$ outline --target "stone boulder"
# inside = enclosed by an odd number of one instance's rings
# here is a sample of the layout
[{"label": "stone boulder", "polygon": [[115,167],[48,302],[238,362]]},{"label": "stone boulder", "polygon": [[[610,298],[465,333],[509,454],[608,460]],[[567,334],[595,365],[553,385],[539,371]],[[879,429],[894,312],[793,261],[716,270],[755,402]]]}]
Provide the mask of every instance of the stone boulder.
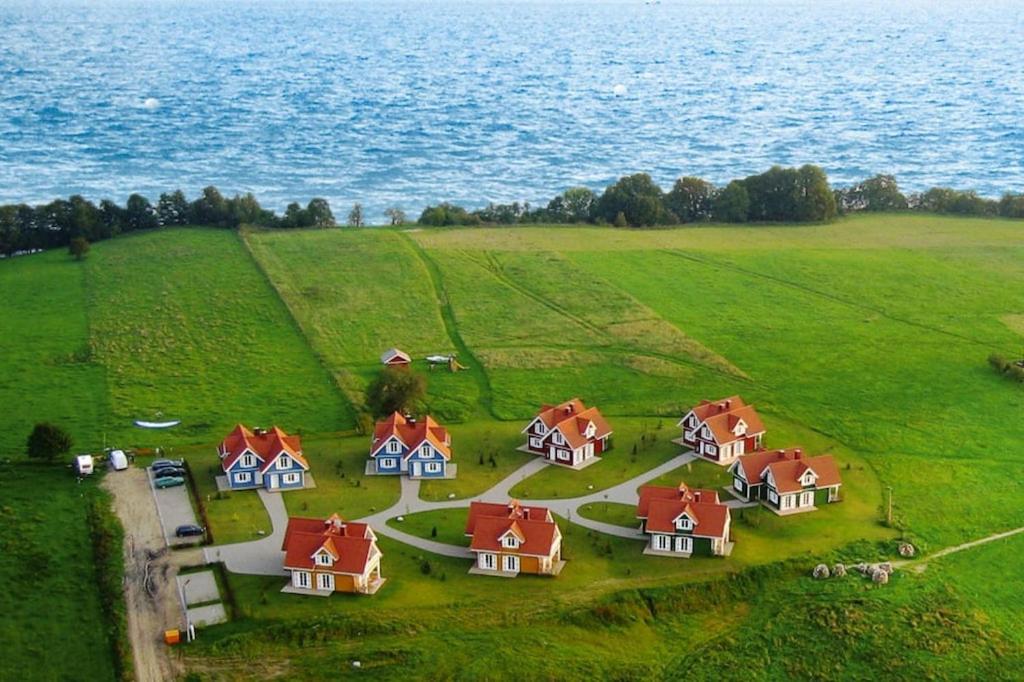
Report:
[{"label": "stone boulder", "polygon": [[823,564],[819,564],[814,568],[812,576],[816,579],[826,579],[830,577],[830,571],[827,565]]}]

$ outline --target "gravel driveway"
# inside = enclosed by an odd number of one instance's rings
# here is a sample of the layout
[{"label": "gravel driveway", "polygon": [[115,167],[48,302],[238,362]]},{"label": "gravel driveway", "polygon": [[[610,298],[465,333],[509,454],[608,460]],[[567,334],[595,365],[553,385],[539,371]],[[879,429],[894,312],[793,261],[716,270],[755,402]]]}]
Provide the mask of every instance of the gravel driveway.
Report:
[{"label": "gravel driveway", "polygon": [[179,538],[175,536],[175,529],[181,525],[198,525],[193,507],[189,498],[188,485],[159,489],[152,485],[153,475],[151,469],[147,469],[147,474],[156,504],[165,539],[168,545],[193,544],[202,540],[202,537],[191,537]]}]

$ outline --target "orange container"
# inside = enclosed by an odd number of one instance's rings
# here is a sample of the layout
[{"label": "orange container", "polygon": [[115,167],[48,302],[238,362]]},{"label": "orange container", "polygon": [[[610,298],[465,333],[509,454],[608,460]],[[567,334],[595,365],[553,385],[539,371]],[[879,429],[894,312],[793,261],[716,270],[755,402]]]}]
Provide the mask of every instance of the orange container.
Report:
[{"label": "orange container", "polygon": [[175,645],[180,643],[180,631],[177,629],[172,629],[164,631],[164,640],[167,645]]}]

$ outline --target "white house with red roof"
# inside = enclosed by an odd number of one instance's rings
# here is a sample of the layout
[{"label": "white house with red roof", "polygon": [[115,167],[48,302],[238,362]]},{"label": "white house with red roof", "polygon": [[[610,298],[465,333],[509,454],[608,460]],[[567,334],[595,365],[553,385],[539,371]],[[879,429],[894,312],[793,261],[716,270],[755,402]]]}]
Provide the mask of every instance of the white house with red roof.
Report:
[{"label": "white house with red roof", "polygon": [[547,508],[524,504],[512,499],[507,505],[475,501],[471,503],[467,520],[466,533],[471,539],[470,549],[475,555],[474,566],[469,570],[471,574],[515,577],[522,573],[554,576],[560,573],[565,563],[561,558],[562,535],[550,512]]},{"label": "white house with red roof", "polygon": [[683,482],[678,487],[649,485],[640,487],[636,515],[642,524],[642,531],[650,537],[644,554],[688,558],[694,555],[725,556],[731,553],[733,544],[730,540],[731,516],[729,508],[719,500],[718,493],[713,490],[690,488]]},{"label": "white house with red roof", "polygon": [[389,367],[395,367],[408,368],[411,362],[411,357],[403,351],[397,348],[391,348],[384,352],[380,358],[382,364]]},{"label": "white house with red roof", "polygon": [[764,450],[745,455],[734,462],[730,469],[733,476],[732,494],[746,501],[760,501],[779,516],[815,510],[817,505],[840,501],[839,491],[842,484],[838,467],[831,455],[806,456],[802,448]]},{"label": "white house with red roof", "polygon": [[300,436],[290,435],[275,426],[268,430],[258,428],[250,430],[239,423],[217,448],[228,489],[236,490],[262,488],[271,491],[278,491],[303,488],[306,483],[306,474],[309,470],[309,465],[302,452]]},{"label": "white house with red roof", "polygon": [[692,449],[699,456],[709,461],[725,466],[731,464],[737,457],[760,448],[765,431],[764,425],[754,407],[745,403],[739,395],[716,401],[702,400],[699,404],[687,412],[678,423],[682,430],[682,437],[674,441]]},{"label": "white house with red roof", "polygon": [[544,405],[539,412],[522,431],[527,435],[527,443],[520,450],[543,456],[548,462],[578,469],[591,463],[611,447],[612,429],[596,407],[587,407],[578,397],[558,405]]},{"label": "white house with red roof", "polygon": [[375,424],[366,473],[384,475],[407,475],[411,478],[455,478],[456,468],[452,461],[451,440],[449,432],[428,415],[419,420],[396,412],[387,418]]},{"label": "white house with red roof", "polygon": [[296,517],[289,519],[282,547],[284,554],[283,567],[291,576],[282,592],[328,596],[334,592],[375,594],[385,581],[381,574],[380,566],[382,555],[376,543],[376,536],[368,524],[347,522],[334,514],[325,519]]}]

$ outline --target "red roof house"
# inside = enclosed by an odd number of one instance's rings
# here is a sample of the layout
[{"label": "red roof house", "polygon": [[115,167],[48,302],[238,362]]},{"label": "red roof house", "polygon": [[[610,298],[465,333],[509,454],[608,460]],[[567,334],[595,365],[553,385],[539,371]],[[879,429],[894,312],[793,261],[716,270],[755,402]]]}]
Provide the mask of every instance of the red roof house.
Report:
[{"label": "red roof house", "polygon": [[346,592],[366,594],[374,594],[385,581],[380,575],[380,562],[382,555],[376,543],[376,536],[367,524],[345,522],[336,513],[326,519],[295,517],[289,519],[282,547],[285,554],[283,564],[292,577],[283,591],[291,593],[312,594],[326,596],[333,592]]},{"label": "red roof house", "polygon": [[693,449],[696,454],[708,460],[724,466],[732,463],[737,457],[760,448],[765,431],[764,425],[754,407],[745,403],[741,397],[733,396],[717,401],[704,400],[685,414],[678,424],[682,429],[682,437],[677,442]]},{"label": "red roof house", "polygon": [[732,545],[729,541],[731,517],[729,508],[720,502],[718,494],[715,490],[689,488],[684,482],[677,487],[655,486],[642,486],[639,491],[639,500],[636,513],[649,540],[645,553],[687,558],[694,554],[724,556],[731,552]]},{"label": "red roof house", "polygon": [[232,489],[248,489],[261,487],[273,491],[302,488],[305,484],[305,476],[309,469],[309,465],[302,451],[300,436],[290,435],[275,426],[268,430],[258,428],[250,430],[239,423],[220,444],[218,450],[228,486]]},{"label": "red roof house", "polygon": [[769,508],[781,515],[815,510],[817,504],[839,501],[839,489],[842,483],[838,467],[831,455],[806,456],[802,448],[795,448],[758,451],[741,457],[734,462],[730,469],[733,476],[733,492],[742,499],[749,501],[761,501]]},{"label": "red roof house", "polygon": [[407,474],[412,478],[439,478],[454,477],[455,467],[450,462],[452,458],[451,439],[448,430],[428,415],[420,419],[404,416],[396,411],[387,418],[376,423],[370,449],[368,473],[387,475]]},{"label": "red roof house", "polygon": [[384,352],[380,358],[382,364],[391,367],[408,367],[411,362],[410,356],[406,353],[396,348],[391,348]]},{"label": "red roof house", "polygon": [[587,408],[581,400],[575,398],[558,405],[544,405],[539,412],[523,430],[527,435],[527,444],[521,449],[542,456],[549,462],[575,468],[579,468],[591,462],[611,447],[612,429],[596,407]]},{"label": "red roof house", "polygon": [[561,533],[548,509],[541,507],[532,507],[513,500],[506,504],[472,502],[467,521],[466,534],[471,537],[470,549],[477,557],[469,573],[510,577],[525,573],[548,575],[559,575],[565,563],[561,558]]}]

